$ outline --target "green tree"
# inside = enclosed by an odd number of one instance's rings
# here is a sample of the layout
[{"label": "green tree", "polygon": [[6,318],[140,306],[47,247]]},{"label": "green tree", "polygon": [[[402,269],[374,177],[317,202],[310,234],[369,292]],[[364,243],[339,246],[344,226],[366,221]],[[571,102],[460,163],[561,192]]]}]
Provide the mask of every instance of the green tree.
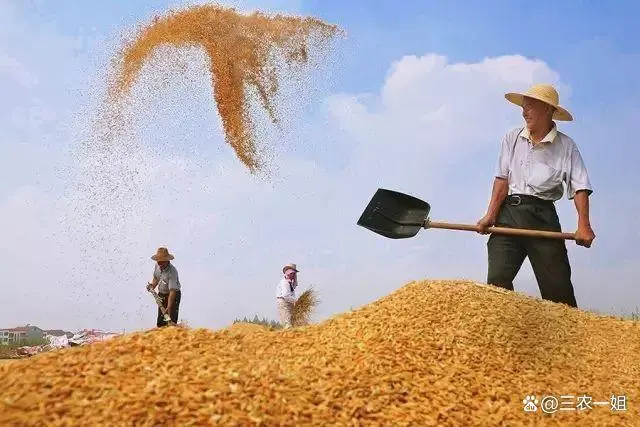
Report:
[{"label": "green tree", "polygon": [[264,326],[273,329],[279,329],[283,326],[277,321],[266,318],[267,317],[261,318],[256,314],[253,319],[248,319],[246,316],[241,319],[235,318],[232,324],[241,323],[245,323],[256,324]]}]

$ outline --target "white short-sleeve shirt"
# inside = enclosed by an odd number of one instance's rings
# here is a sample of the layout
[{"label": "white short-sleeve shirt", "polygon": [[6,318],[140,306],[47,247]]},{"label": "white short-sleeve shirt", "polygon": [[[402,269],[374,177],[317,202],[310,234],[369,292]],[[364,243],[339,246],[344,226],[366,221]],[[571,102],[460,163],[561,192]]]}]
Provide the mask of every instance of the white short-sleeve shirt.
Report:
[{"label": "white short-sleeve shirt", "polygon": [[295,288],[297,287],[297,283],[295,281],[292,286],[286,278],[282,278],[279,282],[277,286],[276,294],[276,298],[282,298],[287,301],[291,302],[295,301]]},{"label": "white short-sleeve shirt", "polygon": [[158,293],[168,294],[170,290],[180,290],[181,288],[178,272],[173,264],[169,263],[165,269],[161,270],[159,266],[156,264],[153,275],[154,278],[158,279]]},{"label": "white short-sleeve shirt", "polygon": [[567,186],[567,198],[572,200],[578,190],[587,190],[590,195],[593,191],[586,166],[578,149],[573,139],[556,129],[555,123],[553,128],[540,143],[534,145],[530,140],[528,129],[521,127],[510,130],[503,138],[497,166],[496,177],[507,179],[509,186],[509,194],[524,194],[538,197],[545,200],[556,201],[562,198],[564,191],[563,183]]}]

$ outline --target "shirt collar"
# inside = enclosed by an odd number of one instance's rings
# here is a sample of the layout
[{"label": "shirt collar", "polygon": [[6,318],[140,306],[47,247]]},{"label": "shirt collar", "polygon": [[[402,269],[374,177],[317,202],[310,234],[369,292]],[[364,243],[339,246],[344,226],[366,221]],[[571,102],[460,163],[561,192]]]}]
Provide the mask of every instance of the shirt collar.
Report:
[{"label": "shirt collar", "polygon": [[[558,131],[555,123],[555,121],[551,130],[540,142],[545,142],[552,143],[555,139],[557,136]],[[531,139],[529,129],[525,126],[521,134],[521,136],[530,141],[531,143]]]}]

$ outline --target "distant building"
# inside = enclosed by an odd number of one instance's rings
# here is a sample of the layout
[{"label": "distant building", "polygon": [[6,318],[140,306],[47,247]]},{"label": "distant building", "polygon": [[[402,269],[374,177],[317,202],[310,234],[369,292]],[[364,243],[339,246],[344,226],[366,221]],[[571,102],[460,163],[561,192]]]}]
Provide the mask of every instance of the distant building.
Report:
[{"label": "distant building", "polygon": [[61,330],[44,330],[36,326],[30,325],[5,329],[0,329],[0,345],[19,345],[25,342],[34,341],[43,339],[45,334],[56,336],[61,336],[65,335],[69,338],[74,335],[72,333]]},{"label": "distant building", "polygon": [[31,332],[28,327],[16,327],[14,328],[4,329],[0,330],[0,342],[5,345],[12,345],[19,344],[25,341],[28,333]]}]

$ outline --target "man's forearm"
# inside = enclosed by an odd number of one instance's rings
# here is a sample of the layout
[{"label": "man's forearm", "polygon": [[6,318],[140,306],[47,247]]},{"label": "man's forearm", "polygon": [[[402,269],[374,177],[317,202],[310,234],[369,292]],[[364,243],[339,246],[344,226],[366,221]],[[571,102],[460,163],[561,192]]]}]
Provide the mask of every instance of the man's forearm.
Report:
[{"label": "man's forearm", "polygon": [[590,226],[589,201],[589,196],[587,191],[577,191],[574,197],[574,202],[578,216],[578,226]]},{"label": "man's forearm", "polygon": [[505,179],[496,177],[494,181],[491,198],[487,211],[487,215],[494,218],[497,217],[503,202],[508,194],[508,181]]},{"label": "man's forearm", "polygon": [[168,298],[167,309],[168,314],[170,314],[171,313],[175,303],[176,293],[176,291],[174,290],[170,290]]}]

